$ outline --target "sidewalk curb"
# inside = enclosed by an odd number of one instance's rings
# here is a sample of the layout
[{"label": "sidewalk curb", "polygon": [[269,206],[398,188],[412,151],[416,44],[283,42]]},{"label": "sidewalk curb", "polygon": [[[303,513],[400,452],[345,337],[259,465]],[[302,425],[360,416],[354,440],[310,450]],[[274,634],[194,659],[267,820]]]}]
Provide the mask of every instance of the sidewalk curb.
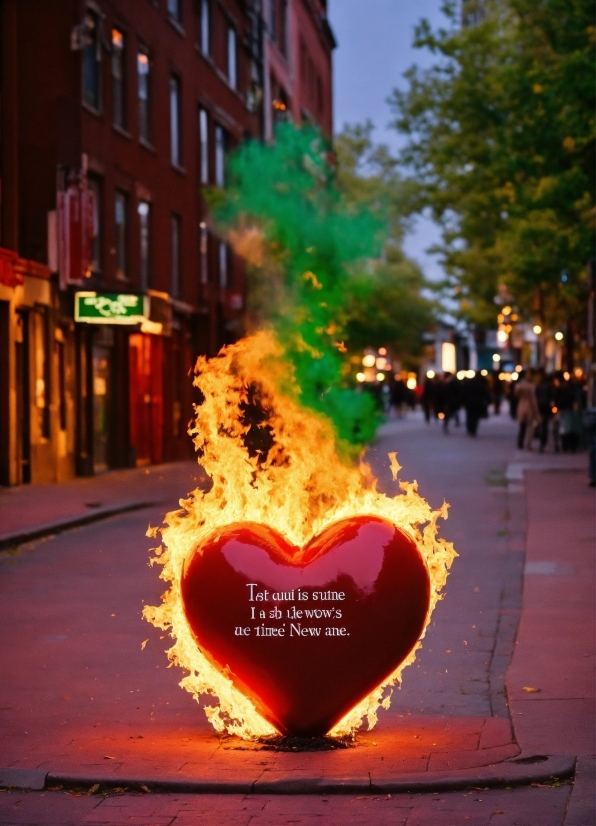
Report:
[{"label": "sidewalk curb", "polygon": [[130,791],[145,791],[204,794],[253,794],[286,795],[374,793],[422,793],[522,786],[538,783],[547,783],[555,779],[566,779],[574,776],[576,761],[575,756],[540,756],[526,758],[521,762],[509,761],[489,767],[470,770],[387,775],[374,778],[367,773],[363,775],[326,777],[286,775],[274,780],[264,779],[266,772],[258,779],[212,780],[197,778],[176,779],[165,777],[146,778],[91,774],[63,774],[53,771],[21,769],[0,769],[0,788],[39,790],[59,785],[63,787],[90,787],[99,784],[100,789],[125,788]]},{"label": "sidewalk curb", "polygon": [[100,507],[88,513],[44,523],[30,528],[5,534],[0,534],[0,549],[12,548],[30,541],[51,535],[63,532],[72,528],[86,525],[116,515],[146,508],[158,504],[154,501],[135,501],[119,505]]}]

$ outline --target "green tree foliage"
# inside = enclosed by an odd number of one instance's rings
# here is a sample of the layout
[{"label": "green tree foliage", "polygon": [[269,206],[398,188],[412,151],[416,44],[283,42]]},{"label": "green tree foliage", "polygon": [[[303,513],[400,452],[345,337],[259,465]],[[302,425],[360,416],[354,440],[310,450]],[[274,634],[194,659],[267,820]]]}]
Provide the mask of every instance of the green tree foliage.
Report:
[{"label": "green tree foliage", "polygon": [[433,325],[435,305],[422,294],[427,285],[418,266],[406,258],[401,249],[401,242],[408,225],[405,217],[409,197],[409,187],[404,185],[397,171],[397,161],[384,146],[376,146],[372,140],[372,123],[347,127],[337,136],[334,144],[337,160],[337,185],[347,201],[378,215],[388,229],[382,257],[366,269],[362,268],[351,274],[345,310],[346,342],[351,353],[360,354],[364,348],[386,346],[407,368],[416,366],[422,347],[422,333]]},{"label": "green tree foliage", "polygon": [[437,59],[430,69],[411,68],[406,74],[407,91],[394,90],[391,102],[396,114],[395,127],[410,137],[401,160],[414,171],[411,210],[429,207],[443,230],[442,256],[448,276],[446,286],[473,320],[494,323],[494,297],[511,295],[527,315],[538,313],[549,324],[581,312],[587,260],[593,256],[594,212],[594,40],[593,5],[585,0],[505,0],[463,5],[474,25],[461,25],[457,5],[450,0],[444,4],[447,26],[433,33],[425,20],[416,29],[415,46],[431,50]]}]

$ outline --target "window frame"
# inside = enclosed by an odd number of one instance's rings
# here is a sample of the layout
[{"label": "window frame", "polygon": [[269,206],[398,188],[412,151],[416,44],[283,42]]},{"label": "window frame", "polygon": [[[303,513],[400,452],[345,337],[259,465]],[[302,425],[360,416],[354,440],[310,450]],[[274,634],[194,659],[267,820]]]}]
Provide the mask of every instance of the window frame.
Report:
[{"label": "window frame", "polygon": [[199,180],[201,185],[208,185],[210,182],[210,162],[209,151],[210,147],[209,134],[209,114],[206,107],[200,106],[198,116],[199,146]]},{"label": "window frame", "polygon": [[224,188],[226,184],[226,173],[225,164],[226,158],[227,136],[225,128],[220,124],[216,122],[214,132],[215,166],[215,185],[219,187]]},{"label": "window frame", "polygon": [[228,82],[231,88],[238,91],[238,36],[235,26],[230,22],[228,22],[227,29],[227,72]]},{"label": "window frame", "polygon": [[[136,54],[137,70],[137,88],[138,128],[139,140],[147,145],[151,145],[152,137],[152,70],[150,53],[147,48],[139,44]],[[141,71],[141,66],[144,62],[141,58],[143,55],[146,59],[146,71]],[[141,84],[141,77],[146,76],[146,81]],[[143,86],[146,93],[145,97],[142,96]]]},{"label": "window frame", "polygon": [[[126,191],[117,187],[114,196],[114,223],[115,229],[114,238],[116,279],[124,282],[129,280],[129,224],[130,194]],[[123,208],[122,212],[124,221],[120,222],[118,219],[118,204],[121,203]]]},{"label": "window frame", "polygon": [[199,243],[200,267],[199,280],[202,285],[207,285],[209,282],[209,231],[205,221],[201,221],[199,225]]},{"label": "window frame", "polygon": [[278,40],[278,17],[277,0],[269,0],[269,33],[271,41],[277,44]]},{"label": "window frame", "polygon": [[[152,279],[152,205],[150,201],[145,198],[139,200],[137,207],[137,212],[139,223],[139,282],[141,290],[146,290],[151,287]],[[147,207],[146,211],[141,207]]]},{"label": "window frame", "polygon": [[219,240],[218,245],[218,280],[219,288],[222,290],[228,289],[229,285],[229,257],[228,246],[225,241]]},{"label": "window frame", "polygon": [[[126,40],[126,34],[122,29],[117,26],[113,26],[111,30],[111,39],[110,70],[112,86],[112,124],[118,128],[126,130],[127,126],[126,63],[127,47]],[[116,33],[120,34],[122,44],[117,52],[114,41],[114,35]],[[119,51],[119,59],[120,77],[117,77],[116,70],[116,63],[115,58]],[[119,100],[119,113],[120,119],[118,119],[117,106],[117,100]],[[118,97],[115,91],[119,88],[120,91]]]},{"label": "window frame", "polygon": [[[103,88],[102,79],[101,23],[101,16],[98,10],[92,6],[88,5],[85,10],[85,15],[94,19],[95,23],[92,41],[85,44],[82,50],[81,83],[82,81],[82,100],[85,106],[100,115],[102,111]],[[88,58],[94,54],[92,60],[95,67],[95,84],[94,95],[96,95],[96,103],[89,100],[87,94],[87,68],[89,65]]]},{"label": "window frame", "polygon": [[[182,117],[182,83],[180,75],[171,70],[169,77],[169,114],[170,136],[170,160],[173,166],[179,168],[183,167]],[[175,100],[175,107],[172,105]]]},{"label": "window frame", "polygon": [[200,26],[200,40],[199,44],[201,53],[206,57],[211,58],[212,54],[212,6],[210,0],[200,0],[199,24]]},{"label": "window frame", "polygon": [[[166,8],[167,14],[169,19],[174,22],[177,26],[181,27],[183,22],[183,0],[167,0],[166,4]],[[174,10],[171,9],[171,6],[175,6]]]}]

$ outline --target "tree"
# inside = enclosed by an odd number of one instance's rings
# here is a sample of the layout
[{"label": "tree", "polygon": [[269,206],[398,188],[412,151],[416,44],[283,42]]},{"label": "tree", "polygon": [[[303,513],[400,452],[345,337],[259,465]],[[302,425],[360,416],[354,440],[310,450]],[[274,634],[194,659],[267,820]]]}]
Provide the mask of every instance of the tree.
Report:
[{"label": "tree", "polygon": [[505,0],[482,3],[484,14],[468,15],[476,24],[460,26],[454,1],[443,4],[448,26],[434,33],[425,20],[416,29],[415,46],[430,49],[438,60],[428,71],[412,67],[406,74],[408,89],[394,91],[390,102],[396,114],[395,127],[410,138],[400,160],[413,171],[411,210],[429,207],[443,230],[442,256],[447,276],[445,287],[460,301],[463,313],[477,322],[494,322],[494,296],[512,297],[527,316],[537,315],[552,325],[580,313],[588,259],[593,256],[594,202],[594,112],[593,7],[587,0]]},{"label": "tree", "polygon": [[397,160],[391,155],[386,146],[374,144],[372,138],[373,124],[369,121],[363,125],[347,126],[335,139],[334,146],[337,162],[337,185],[347,202],[369,210],[383,221],[387,231],[382,257],[365,269],[361,268],[351,276],[348,287],[344,321],[347,347],[353,355],[361,354],[364,348],[386,346],[404,365],[415,367],[422,350],[422,334],[432,326],[436,307],[424,294],[427,284],[419,267],[405,256],[401,248],[402,239],[409,226],[406,216],[409,199],[409,188],[399,176]]}]

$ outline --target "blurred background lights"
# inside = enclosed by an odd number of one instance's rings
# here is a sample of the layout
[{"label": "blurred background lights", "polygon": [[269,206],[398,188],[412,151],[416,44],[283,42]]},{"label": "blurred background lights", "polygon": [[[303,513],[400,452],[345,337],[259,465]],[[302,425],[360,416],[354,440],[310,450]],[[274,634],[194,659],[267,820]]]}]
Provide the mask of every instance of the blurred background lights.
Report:
[{"label": "blurred background lights", "polygon": [[435,377],[435,371],[433,370],[428,370],[426,374],[427,378],[432,379]]},{"label": "blurred background lights", "polygon": [[387,352],[386,348],[382,347],[378,349],[379,355],[384,356],[388,353]]},{"label": "blurred background lights", "polygon": [[514,371],[511,375],[512,380],[516,381],[519,377],[519,373],[516,371]]},{"label": "blurred background lights", "polygon": [[534,334],[539,335],[541,334],[542,330],[542,329],[541,325],[537,324],[532,327]]},{"label": "blurred background lights", "polygon": [[481,370],[481,376],[486,376],[488,375],[488,371],[485,369]]},{"label": "blurred background lights", "polygon": [[364,367],[374,367],[375,365],[375,360],[376,362],[375,356],[371,354],[368,354],[363,357],[362,362],[362,363]]},{"label": "blurred background lights", "polygon": [[361,372],[356,373],[356,377],[357,381],[361,383],[365,381],[365,374]]},{"label": "blurred background lights", "polygon": [[467,370],[465,373],[466,377],[470,379],[475,377],[475,371],[473,370]]},{"label": "blurred background lights", "polygon": [[497,333],[497,340],[502,343],[506,342],[508,337],[507,332],[504,330],[499,330]]},{"label": "blurred background lights", "polygon": [[407,379],[407,388],[411,390],[415,389],[417,385],[417,381],[415,377],[411,377]]},{"label": "blurred background lights", "polygon": [[562,341],[564,337],[564,334],[560,331],[559,331],[555,333],[555,339],[558,341]]},{"label": "blurred background lights", "polygon": [[492,357],[493,362],[499,362],[501,361],[501,357],[500,355],[495,353]]},{"label": "blurred background lights", "polygon": [[381,372],[379,372],[376,374],[376,378],[379,382],[384,381],[385,377],[385,374]]}]

